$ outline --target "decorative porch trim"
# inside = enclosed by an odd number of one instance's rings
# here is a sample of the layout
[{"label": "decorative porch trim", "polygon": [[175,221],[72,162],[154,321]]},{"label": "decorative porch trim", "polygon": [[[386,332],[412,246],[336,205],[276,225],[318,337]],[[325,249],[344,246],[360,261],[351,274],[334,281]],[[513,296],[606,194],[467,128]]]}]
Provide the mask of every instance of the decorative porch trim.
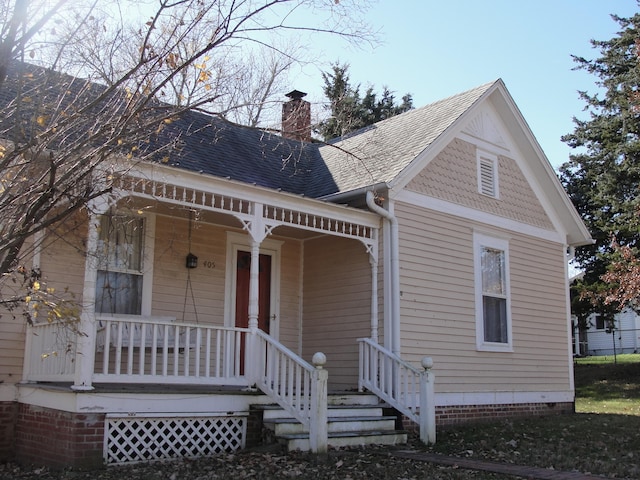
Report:
[{"label": "decorative porch trim", "polygon": [[234,216],[240,221],[244,229],[250,232],[255,240],[259,242],[279,226],[287,226],[299,229],[360,240],[369,254],[377,256],[377,233],[380,226],[379,218],[371,213],[364,211],[281,192],[274,192],[268,189],[201,175],[196,175],[191,172],[175,172],[175,169],[163,171],[162,166],[141,164],[114,180],[114,192],[117,197],[135,196]]}]

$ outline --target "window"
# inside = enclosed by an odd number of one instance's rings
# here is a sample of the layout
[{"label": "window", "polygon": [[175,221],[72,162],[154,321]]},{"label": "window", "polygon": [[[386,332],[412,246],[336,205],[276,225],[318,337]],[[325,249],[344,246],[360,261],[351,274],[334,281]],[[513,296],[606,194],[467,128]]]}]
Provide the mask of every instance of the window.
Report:
[{"label": "window", "polygon": [[474,234],[474,254],[476,290],[476,326],[477,346],[480,350],[503,351],[512,351],[511,332],[509,282],[508,251],[508,241],[479,234]]},{"label": "window", "polygon": [[605,320],[603,316],[599,314],[595,314],[595,326],[596,330],[605,330]]},{"label": "window", "polygon": [[498,161],[495,155],[478,150],[477,154],[478,170],[478,190],[481,194],[496,198],[498,198],[498,177],[497,173]]},{"label": "window", "polygon": [[142,311],[143,285],[143,257],[144,235],[144,218],[110,214],[102,216],[100,220],[99,235],[97,247],[98,259],[98,266],[96,290],[96,306],[95,311],[99,313],[140,315]]}]

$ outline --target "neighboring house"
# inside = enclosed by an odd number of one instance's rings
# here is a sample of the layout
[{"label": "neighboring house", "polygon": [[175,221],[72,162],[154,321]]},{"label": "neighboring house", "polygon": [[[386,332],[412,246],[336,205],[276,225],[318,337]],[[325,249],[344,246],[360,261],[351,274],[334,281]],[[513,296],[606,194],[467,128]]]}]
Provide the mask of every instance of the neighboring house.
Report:
[{"label": "neighboring house", "polygon": [[[284,137],[236,126],[194,112],[176,121],[163,133],[180,135],[181,153],[165,162],[134,164],[111,196],[73,219],[79,227],[62,235],[50,230],[33,260],[50,284],[76,292],[82,306],[80,335],[51,323],[27,327],[6,315],[0,318],[1,420],[10,442],[3,453],[23,461],[78,465],[125,462],[236,449],[255,442],[267,413],[254,405],[278,402],[309,425],[311,449],[321,451],[326,409],[322,404],[323,377],[328,372],[329,392],[371,391],[415,422],[434,413],[438,425],[506,416],[572,412],[574,399],[567,276],[568,250],[591,241],[588,233],[501,79],[370,126],[330,145],[309,142],[308,104],[295,91],[285,108]],[[420,384],[424,356],[432,358],[436,396],[430,397],[431,382]],[[304,131],[285,131],[302,123]],[[433,441],[430,430],[421,438]]]},{"label": "neighboring house", "polygon": [[579,352],[580,355],[610,355],[624,353],[637,353],[640,349],[640,316],[631,309],[627,308],[614,316],[613,326],[609,324],[601,314],[594,314],[590,315],[587,321],[587,328],[581,338],[584,339],[580,342],[577,341],[574,333],[574,352]]}]

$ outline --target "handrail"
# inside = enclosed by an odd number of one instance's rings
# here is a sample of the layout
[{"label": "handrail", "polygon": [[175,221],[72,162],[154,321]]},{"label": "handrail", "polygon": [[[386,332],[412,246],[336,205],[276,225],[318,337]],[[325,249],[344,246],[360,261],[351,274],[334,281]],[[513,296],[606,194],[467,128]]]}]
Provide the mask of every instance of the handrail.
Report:
[{"label": "handrail", "polygon": [[422,359],[423,372],[406,362],[392,352],[368,338],[360,338],[359,343],[359,391],[366,389],[386,402],[420,426],[420,438],[425,443],[435,443],[435,429],[434,376],[431,370],[433,363],[431,359],[427,357]]},{"label": "handrail", "polygon": [[257,387],[274,400],[285,410],[309,429],[310,448],[312,452],[323,453],[327,451],[327,371],[322,368],[327,359],[320,351],[313,356],[313,366],[286,347],[261,330],[256,330],[256,339],[258,344],[255,350],[258,356],[256,360],[257,368],[255,378]]}]

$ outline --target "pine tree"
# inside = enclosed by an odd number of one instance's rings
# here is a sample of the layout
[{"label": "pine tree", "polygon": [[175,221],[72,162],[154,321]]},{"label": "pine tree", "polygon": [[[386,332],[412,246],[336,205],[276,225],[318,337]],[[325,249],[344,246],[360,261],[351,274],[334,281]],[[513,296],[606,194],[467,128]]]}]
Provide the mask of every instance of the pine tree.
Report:
[{"label": "pine tree", "polygon": [[345,64],[341,65],[337,64],[332,64],[332,72],[324,72],[322,76],[325,85],[323,90],[328,102],[327,108],[332,114],[320,124],[317,130],[326,142],[382,120],[404,112],[413,108],[413,102],[411,94],[403,95],[401,104],[396,104],[394,94],[385,86],[380,97],[374,91],[373,87],[368,88],[362,98],[360,94],[360,85],[352,86],[350,82],[348,71],[349,65]]},{"label": "pine tree", "polygon": [[612,17],[622,28],[612,40],[600,41],[592,40],[593,47],[599,51],[600,57],[590,60],[580,57],[574,57],[577,67],[596,76],[597,93],[590,94],[585,91],[579,92],[590,118],[584,120],[574,118],[574,131],[562,138],[576,152],[560,169],[560,178],[582,218],[592,234],[596,244],[576,249],[576,261],[584,271],[584,277],[575,287],[582,296],[591,299],[590,310],[609,314],[635,302],[621,301],[619,290],[621,283],[614,272],[631,258],[637,258],[640,247],[640,67],[639,59],[640,39],[640,13],[630,18]]}]

